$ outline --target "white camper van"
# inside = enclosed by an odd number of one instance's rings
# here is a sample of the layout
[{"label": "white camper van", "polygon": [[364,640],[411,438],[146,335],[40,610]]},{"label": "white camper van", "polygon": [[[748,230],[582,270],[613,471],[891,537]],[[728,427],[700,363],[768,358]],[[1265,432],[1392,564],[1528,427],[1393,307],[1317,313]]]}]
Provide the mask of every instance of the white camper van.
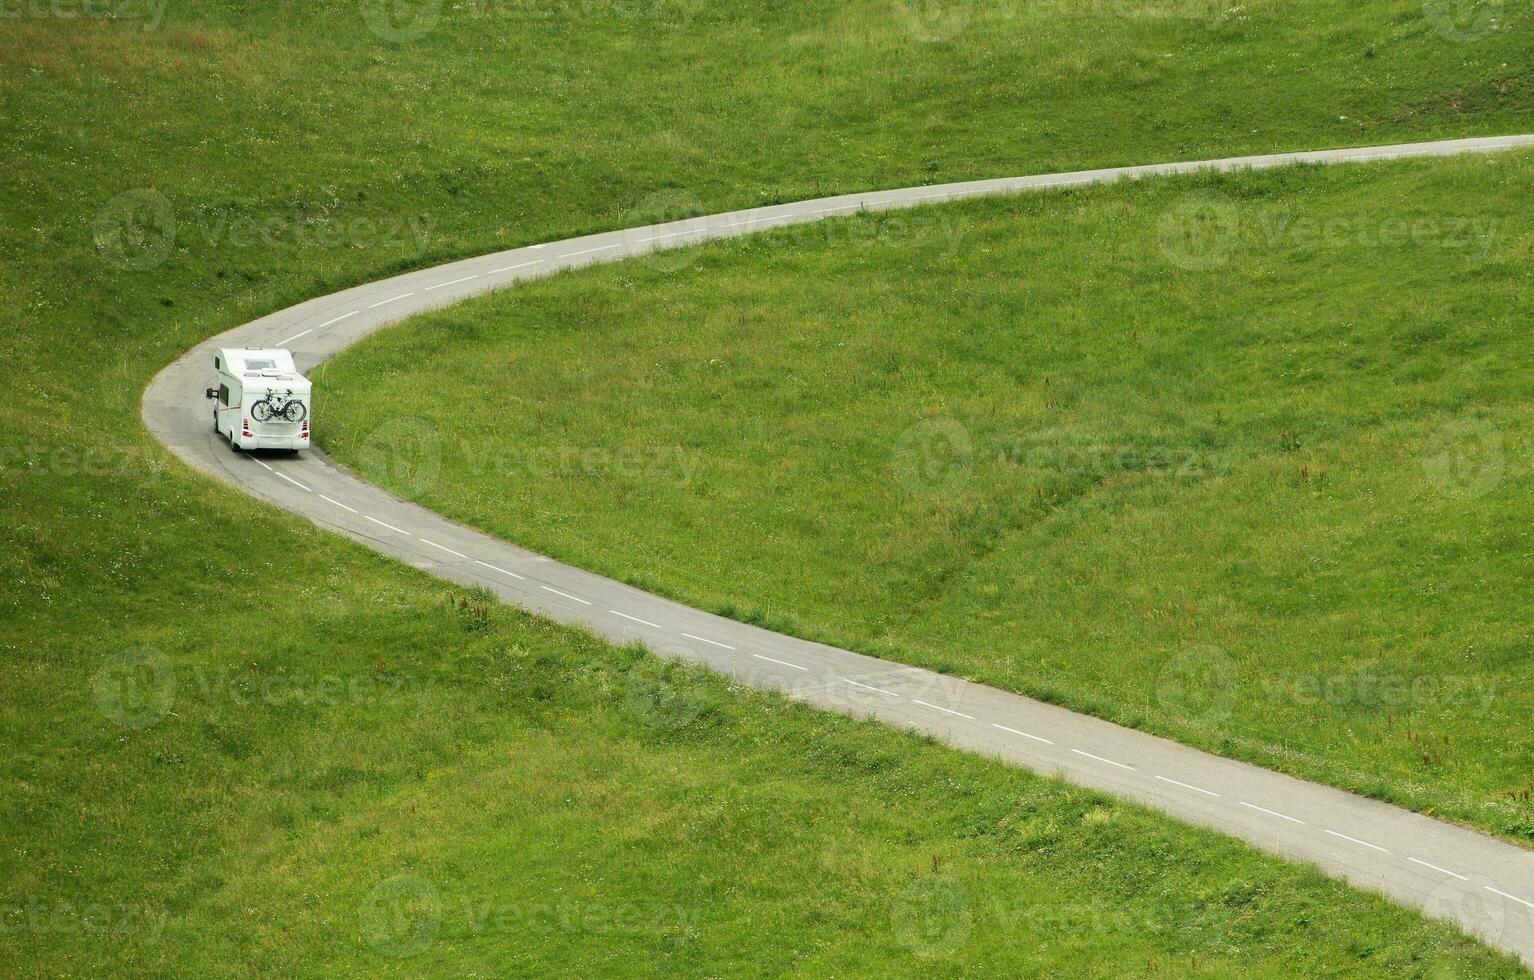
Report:
[{"label": "white camper van", "polygon": [[291,353],[284,349],[219,348],[214,352],[213,363],[218,385],[205,391],[206,397],[214,401],[213,422],[215,432],[227,437],[233,449],[284,449],[296,452],[310,447],[311,383],[295,369]]}]

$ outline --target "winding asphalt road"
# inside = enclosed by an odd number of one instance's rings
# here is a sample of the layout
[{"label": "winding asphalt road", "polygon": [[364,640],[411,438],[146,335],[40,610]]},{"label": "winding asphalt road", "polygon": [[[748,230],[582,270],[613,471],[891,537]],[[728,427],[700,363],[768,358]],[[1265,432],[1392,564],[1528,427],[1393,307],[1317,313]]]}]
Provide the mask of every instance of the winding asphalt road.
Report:
[{"label": "winding asphalt road", "polygon": [[1458,925],[1534,967],[1534,852],[1386,804],[1255,767],[989,687],[783,635],[703,612],[534,554],[395,498],[313,451],[300,457],[236,454],[211,429],[211,410],[202,393],[211,380],[211,349],[220,346],[289,346],[304,372],[388,323],[556,271],[836,215],[1165,174],[1272,167],[1301,162],[1333,164],[1488,152],[1534,145],[1534,136],[1512,136],[1097,170],[837,196],[606,233],[507,251],[426,269],[310,300],[209,339],[158,373],[145,393],[141,412],[149,429],[183,460],[249,493],[447,580],[491,589],[507,601],[618,642],[641,641],[657,652],[701,663],[750,685],[782,691],[811,704],[932,734],[948,743],[1145,804],[1192,824],[1213,828]]}]

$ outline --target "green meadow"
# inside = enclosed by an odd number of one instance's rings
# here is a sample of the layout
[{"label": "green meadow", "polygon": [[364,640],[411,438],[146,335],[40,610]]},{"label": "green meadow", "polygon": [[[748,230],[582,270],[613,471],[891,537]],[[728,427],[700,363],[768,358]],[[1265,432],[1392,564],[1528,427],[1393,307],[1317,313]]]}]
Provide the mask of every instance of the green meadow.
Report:
[{"label": "green meadow", "polygon": [[347,352],[327,370],[327,445],[344,460],[388,457],[392,429],[378,425],[401,405],[435,431],[433,464],[363,469],[445,513],[550,554],[742,618],[1046,698],[1205,747],[1525,838],[1532,837],[1529,614],[1521,586],[1531,546],[1534,392],[1523,322],[1534,228],[1514,203],[1534,175],[1534,156],[1522,155],[1166,180],[858,217],[560,276],[423,317]]},{"label": "green meadow", "polygon": [[[138,397],[153,373],[199,339],[306,297],[459,256],[653,219],[841,191],[1119,163],[1528,130],[1527,12],[1467,19],[1438,4],[1255,3],[1221,9],[1114,4],[976,5],[924,20],[889,2],[696,4],[422,3],[400,18],[376,2],[56,2],[0,10],[0,326],[7,352],[0,360],[0,572],[0,781],[0,971],[12,975],[618,973],[1060,972],[1101,976],[1517,975],[1514,964],[1438,925],[1215,836],[901,734],[801,710],[493,606],[336,539],[188,471],[142,430]],[[331,437],[344,450],[359,389],[335,372]],[[655,279],[660,292],[702,273],[719,257]],[[684,589],[685,548],[656,580]],[[752,586],[737,567],[718,583]],[[764,246],[763,263],[795,254]]]}]

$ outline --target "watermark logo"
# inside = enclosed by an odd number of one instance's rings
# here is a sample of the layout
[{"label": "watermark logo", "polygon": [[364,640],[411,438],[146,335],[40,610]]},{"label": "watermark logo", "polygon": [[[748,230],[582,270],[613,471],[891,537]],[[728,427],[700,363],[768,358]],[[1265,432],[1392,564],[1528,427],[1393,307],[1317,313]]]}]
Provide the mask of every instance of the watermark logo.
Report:
[{"label": "watermark logo", "polygon": [[361,906],[359,913],[360,934],[364,943],[380,954],[392,958],[406,958],[423,952],[433,943],[442,925],[444,909],[440,894],[432,883],[418,874],[401,873],[382,881],[371,892]]},{"label": "watermark logo", "polygon": [[973,20],[974,10],[972,0],[893,0],[892,5],[895,18],[909,36],[924,43],[937,43],[951,40],[965,30]]},{"label": "watermark logo", "polygon": [[1217,724],[1229,718],[1237,698],[1237,678],[1234,664],[1222,651],[1211,648],[1192,648],[1174,655],[1164,663],[1157,677],[1156,696],[1160,706],[1182,720],[1208,724]]},{"label": "watermark logo", "polygon": [[903,946],[918,956],[928,958],[948,955],[960,947],[968,938],[973,926],[974,912],[972,898],[967,888],[958,882],[936,877],[926,877],[911,881],[895,898],[891,907],[891,921],[894,934]]},{"label": "watermark logo", "polygon": [[1471,43],[1485,39],[1497,31],[1505,20],[1506,4],[1503,0],[1425,0],[1423,7],[1424,16],[1434,32],[1445,39],[1459,43]]},{"label": "watermark logo", "polygon": [[135,731],[147,729],[162,720],[171,710],[175,689],[175,674],[171,661],[162,651],[149,647],[132,647],[113,654],[104,660],[93,677],[92,690],[96,705],[103,715],[118,725]]},{"label": "watermark logo", "polygon": [[[623,682],[623,701],[627,711],[646,727],[661,733],[677,732],[696,723],[706,708],[701,692],[677,678],[675,672],[653,658],[644,658],[635,662],[625,674]],[[677,644],[667,644],[656,647],[656,654],[696,661],[698,652]]]},{"label": "watermark logo", "polygon": [[360,0],[359,8],[365,24],[372,33],[383,41],[393,44],[406,44],[422,39],[435,29],[442,16],[442,0]]},{"label": "watermark logo", "polygon": [[1524,907],[1475,883],[1454,879],[1446,880],[1429,894],[1422,907],[1427,915],[1456,924],[1462,929],[1487,941],[1495,943],[1505,938],[1514,926],[1534,924],[1534,915]]},{"label": "watermark logo", "polygon": [[97,213],[93,223],[93,240],[100,254],[111,264],[125,271],[140,272],[155,268],[165,261],[175,244],[176,222],[174,208],[164,195],[153,189],[135,188],[112,197]]},{"label": "watermark logo", "polygon": [[697,249],[680,247],[709,238],[710,221],[703,202],[694,194],[682,188],[669,188],[653,192],[641,200],[628,214],[624,238],[627,250],[641,250],[641,259],[646,265],[667,273],[679,272],[697,261]]},{"label": "watermark logo", "polygon": [[894,443],[890,464],[895,479],[910,496],[920,499],[936,499],[956,494],[969,482],[974,466],[974,447],[969,432],[963,424],[950,417],[925,419],[907,428]]},{"label": "watermark logo", "polygon": [[408,496],[417,496],[429,491],[435,485],[440,473],[442,458],[441,436],[435,426],[423,419],[411,416],[401,416],[384,421],[369,435],[357,454],[360,471],[372,482],[399,488]]},{"label": "watermark logo", "polygon": [[1423,449],[1422,464],[1426,480],[1439,492],[1448,496],[1462,498],[1476,498],[1491,492],[1501,483],[1507,468],[1505,440],[1502,433],[1485,421],[1471,418],[1464,418],[1443,426],[1429,437]]},{"label": "watermark logo", "polygon": [[1239,243],[1240,219],[1235,203],[1222,194],[1203,192],[1183,196],[1162,214],[1158,222],[1158,244],[1163,256],[1174,265],[1189,271],[1207,271],[1225,265]]}]

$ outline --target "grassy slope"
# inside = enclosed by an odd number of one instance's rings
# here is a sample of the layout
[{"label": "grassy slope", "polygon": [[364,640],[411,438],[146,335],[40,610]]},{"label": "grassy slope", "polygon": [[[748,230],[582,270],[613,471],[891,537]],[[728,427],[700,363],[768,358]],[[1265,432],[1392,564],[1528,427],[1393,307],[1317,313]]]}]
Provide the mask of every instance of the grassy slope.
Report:
[{"label": "grassy slope", "polygon": [[[255,646],[207,639],[208,601],[145,592],[129,627],[170,669],[169,697],[102,701],[147,723],[141,731],[113,726],[90,701],[95,656],[70,662],[29,651],[7,667],[42,704],[7,699],[6,878],[4,968],[13,975],[488,974],[800,973],[814,975],[972,969],[1014,974],[1270,976],[1516,976],[1520,971],[1444,928],[1208,833],[881,728],[753,695],[454,592],[325,535],[242,507],[161,503],[187,540],[207,541],[226,520],[246,519],[252,532],[284,537],[348,578],[332,583],[292,576],[267,593],[275,613],[225,617],[235,636],[274,630],[285,639]],[[213,580],[238,576],[247,556],[215,543],[203,559]]]},{"label": "grassy slope", "polygon": [[[761,825],[707,867],[709,888],[675,884],[688,911],[733,923],[677,953],[703,965],[728,946],[744,969],[876,966],[900,947],[892,900],[939,853],[977,900],[1038,892],[1008,877],[1026,849],[996,831],[1017,792],[1047,824],[1029,848],[1109,897],[1149,872],[1209,901],[1189,908],[1145,885],[1155,912],[1173,915],[1172,934],[1118,918],[1119,900],[1070,906],[1073,965],[1118,974],[1195,954],[1215,972],[1414,971],[1447,954],[1467,973],[1504,969],[1407,915],[1163,823],[902,738],[804,718],[746,752],[713,730],[662,738],[616,707],[610,678],[628,656],[518,619],[465,638],[431,585],[188,475],[140,430],[135,405],[148,375],[196,339],[289,301],[433,260],[633,221],[657,187],[681,186],[706,210],[810,193],[1108,162],[1520,129],[1531,107],[1517,31],[1454,44],[1431,32],[1415,3],[1254,5],[1230,24],[1148,17],[983,16],[949,45],[913,43],[879,1],[860,4],[712,6],[682,22],[563,16],[511,21],[456,12],[419,43],[390,47],[364,29],[355,3],[172,3],[158,26],[20,15],[0,29],[0,291],[3,542],[0,611],[5,967],[10,972],[378,968],[358,916],[374,883],[403,867],[432,881],[445,902],[485,896],[523,908],[558,892],[589,896],[596,881],[635,896],[668,886],[672,858],[649,852],[623,877],[596,832],[634,833],[635,811],[684,840],[702,780],[720,801],[765,772]],[[588,954],[636,968],[635,940],[606,927],[456,938],[450,915],[426,958],[453,972]],[[163,193],[175,213],[175,247],[161,265],[134,273],[108,262],[92,238],[108,200],[135,187]],[[141,733],[113,725],[92,696],[93,677],[113,705],[110,666],[139,649],[173,673],[172,714]],[[549,776],[586,767],[591,793],[635,804],[586,827],[492,802],[547,799]],[[749,713],[779,710],[690,680],[681,689],[746,718],[735,741],[766,737]],[[362,677],[438,681],[428,700],[372,701]],[[893,833],[849,836],[845,813],[887,810]],[[107,905],[109,928],[82,935],[65,909]],[[549,855],[529,888],[505,870],[530,853]],[[922,788],[941,767],[945,792],[986,796],[978,811]],[[173,915],[159,943],[123,910]],[[1031,952],[965,944],[943,962]],[[784,904],[773,888],[808,880],[807,907]],[[1092,837],[1104,820],[1144,821],[1135,834]],[[820,857],[833,839],[851,849],[845,860]],[[241,613],[237,601],[254,593],[269,608]],[[777,943],[759,937],[762,918],[781,926]]]},{"label": "grassy slope", "polygon": [[[345,355],[327,370],[327,447],[352,460],[399,404],[440,428],[441,475],[415,488],[433,507],[544,551],[750,618],[1060,700],[1201,744],[1530,837],[1529,618],[1519,585],[1528,552],[1530,359],[1521,324],[1534,222],[1507,204],[1534,175],[1534,157],[1295,171],[1194,182],[1176,181],[928,210],[895,221],[874,219],[708,247],[683,269],[640,262],[581,273],[435,314]],[[1243,224],[1224,264],[1190,270],[1175,263],[1186,204],[1209,200]],[[1443,481],[1432,463],[1441,449],[1475,450],[1473,423],[1496,435],[1494,483]],[[955,465],[943,425],[962,434],[964,461]]]}]

